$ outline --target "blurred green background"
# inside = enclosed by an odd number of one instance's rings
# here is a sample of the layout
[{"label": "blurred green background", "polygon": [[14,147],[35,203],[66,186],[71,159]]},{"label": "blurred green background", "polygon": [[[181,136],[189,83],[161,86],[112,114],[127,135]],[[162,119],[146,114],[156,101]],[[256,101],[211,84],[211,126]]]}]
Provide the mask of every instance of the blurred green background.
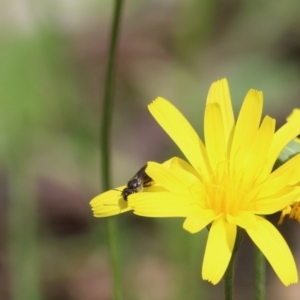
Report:
[{"label": "blurred green background", "polygon": [[[38,1],[5,0],[0,2],[0,194],[1,216],[0,238],[0,299],[29,300],[112,300],[112,288],[107,236],[107,219],[93,219],[89,206],[90,199],[103,191],[100,184],[99,131],[107,53],[113,2],[108,0]],[[114,187],[123,184],[148,160],[163,161],[181,153],[150,116],[146,106],[156,97],[162,96],[173,102],[185,115],[202,136],[203,111],[209,86],[216,80],[227,76],[236,114],[247,91],[251,88],[263,90],[265,100],[264,113],[276,117],[280,126],[293,108],[300,105],[300,2],[295,0],[281,1],[222,1],[172,0],[140,1],[125,1],[116,72],[112,141],[112,170]],[[124,282],[124,299],[139,300],[222,299],[223,285],[213,286],[201,280],[201,267],[207,232],[191,235],[182,230],[182,219],[147,219],[128,214],[117,216],[120,233],[120,251]],[[253,246],[246,236],[241,250],[236,271],[236,293],[249,299],[253,298]],[[267,299],[288,300],[299,299],[300,289],[299,284],[285,288],[268,265],[268,282]],[[279,230],[284,233],[299,265],[299,225],[288,221]]]}]

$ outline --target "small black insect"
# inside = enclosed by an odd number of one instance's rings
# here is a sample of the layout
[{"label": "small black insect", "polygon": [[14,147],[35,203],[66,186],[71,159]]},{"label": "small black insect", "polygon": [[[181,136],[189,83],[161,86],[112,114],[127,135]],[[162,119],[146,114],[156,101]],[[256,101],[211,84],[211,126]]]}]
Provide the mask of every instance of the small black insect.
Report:
[{"label": "small black insect", "polygon": [[127,201],[129,195],[134,194],[132,193],[137,193],[142,191],[144,187],[146,187],[151,186],[151,182],[153,181],[151,177],[147,175],[147,173],[145,171],[147,164],[144,166],[128,181],[127,186],[128,187],[124,188],[121,194],[124,200]]}]

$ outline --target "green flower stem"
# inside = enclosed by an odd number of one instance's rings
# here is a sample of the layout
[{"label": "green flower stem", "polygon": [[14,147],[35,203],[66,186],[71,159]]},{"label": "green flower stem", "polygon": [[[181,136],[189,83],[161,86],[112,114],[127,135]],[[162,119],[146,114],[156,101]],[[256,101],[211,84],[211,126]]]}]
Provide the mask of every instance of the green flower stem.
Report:
[{"label": "green flower stem", "polygon": [[265,272],[265,259],[261,251],[256,247],[255,248],[255,300],[264,300],[265,298],[265,291],[266,287],[265,280],[266,275]]},{"label": "green flower stem", "polygon": [[225,300],[233,300],[233,284],[234,270],[234,266],[233,259],[231,259],[231,260],[226,271],[224,278],[224,284]]},{"label": "green flower stem", "polygon": [[225,300],[233,300],[234,296],[233,295],[234,273],[234,260],[236,256],[237,251],[240,245],[243,238],[244,232],[241,228],[237,227],[237,234],[235,243],[232,255],[227,269],[224,278],[224,288]]},{"label": "green flower stem", "polygon": [[122,286],[122,281],[121,268],[119,256],[119,242],[118,233],[117,222],[116,218],[112,217],[113,218],[108,218],[108,232],[109,238],[110,258],[113,275],[113,284],[114,298],[115,300],[119,300],[123,299]]},{"label": "green flower stem", "polygon": [[[102,185],[104,190],[107,190],[111,188],[111,184],[110,165],[111,159],[110,155],[111,151],[110,146],[111,129],[112,121],[113,99],[114,75],[117,46],[120,28],[120,24],[122,7],[122,0],[115,0],[109,46],[109,55],[108,59],[104,89],[103,110],[102,110],[100,135],[101,163],[101,171]],[[118,241],[117,222],[115,218],[108,218],[108,227],[109,243],[114,286],[113,285],[114,293],[114,300],[122,300],[122,289],[120,263],[118,252]]]},{"label": "green flower stem", "polygon": [[110,36],[108,61],[106,70],[106,74],[104,88],[104,92],[103,107],[101,119],[101,134],[100,138],[101,156],[101,166],[103,182],[103,188],[107,189],[111,188],[110,179],[110,151],[111,153],[110,144],[111,128],[112,122],[113,100],[114,76],[117,45],[119,34],[120,20],[121,16],[122,4],[122,0],[115,0],[114,13],[112,23],[112,28]]}]

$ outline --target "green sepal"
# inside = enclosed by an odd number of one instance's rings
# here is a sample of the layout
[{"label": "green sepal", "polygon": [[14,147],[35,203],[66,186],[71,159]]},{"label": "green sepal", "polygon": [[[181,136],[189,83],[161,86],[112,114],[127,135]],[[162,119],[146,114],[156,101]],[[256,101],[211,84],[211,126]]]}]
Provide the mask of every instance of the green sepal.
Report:
[{"label": "green sepal", "polygon": [[298,138],[294,140],[293,140],[284,148],[276,161],[274,165],[274,170],[276,169],[285,163],[294,156],[299,153],[300,153],[300,139]]}]

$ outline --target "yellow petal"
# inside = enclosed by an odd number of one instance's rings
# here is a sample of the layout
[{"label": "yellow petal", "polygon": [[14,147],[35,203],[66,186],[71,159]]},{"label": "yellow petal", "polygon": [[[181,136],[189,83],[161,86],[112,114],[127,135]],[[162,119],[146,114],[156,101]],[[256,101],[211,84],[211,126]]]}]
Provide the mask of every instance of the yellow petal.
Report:
[{"label": "yellow petal", "polygon": [[293,109],[292,113],[287,117],[287,121],[291,121],[295,119],[300,119],[300,109],[298,108],[294,108],[296,109]]},{"label": "yellow petal", "polygon": [[214,220],[219,217],[213,210],[205,210],[201,209],[198,205],[192,205],[191,208],[190,212],[187,217],[183,225],[183,228],[191,233],[195,233],[201,230],[208,225]]},{"label": "yellow petal", "polygon": [[197,177],[181,168],[169,168],[166,166],[158,163],[152,162],[148,162],[146,171],[149,176],[156,182],[157,182],[169,191],[177,193],[186,194],[189,192],[192,186],[197,185],[199,186],[199,191],[201,188],[201,183]]},{"label": "yellow petal", "polygon": [[[170,169],[175,170],[184,170],[187,172],[192,174],[196,177],[202,182],[202,179],[199,174],[191,165],[182,159],[177,157],[174,157],[169,160],[168,161],[168,165],[167,165]],[[163,163],[164,165],[166,164],[164,163]]]},{"label": "yellow petal", "polygon": [[259,193],[259,197],[262,198],[266,197],[271,196],[276,193],[281,191],[282,188],[298,183],[300,180],[300,172],[299,168],[300,160],[300,153],[282,165],[268,176],[266,180],[259,185],[252,189],[250,194],[253,195]]},{"label": "yellow petal", "polygon": [[221,218],[217,219],[219,220],[214,221],[209,231],[207,243],[205,251],[204,260],[202,270],[202,276],[204,280],[208,280],[213,284],[217,284],[222,278],[228,266],[232,253],[236,237],[236,226],[225,221]]},{"label": "yellow petal", "polygon": [[298,282],[298,276],[296,267],[294,259],[290,250],[284,239],[274,226],[269,222],[261,217],[257,217],[258,221],[257,228],[254,230],[250,228],[246,230],[250,237],[257,246],[262,252],[265,256],[280,279],[283,283],[283,284],[287,286],[294,283]]},{"label": "yellow petal", "polygon": [[272,169],[274,164],[284,147],[292,140],[298,135],[300,134],[300,118],[292,118],[292,119],[283,125],[279,130],[275,132],[274,138],[271,147],[270,152],[268,156],[267,165],[266,167],[270,170]]},{"label": "yellow petal", "polygon": [[201,174],[207,178],[209,178],[209,174],[211,173],[209,162],[207,156],[206,150],[203,144],[198,135],[186,119],[171,103],[166,100],[162,98],[156,98],[148,107],[150,112],[159,124],[173,140],[181,150],[193,167]]},{"label": "yellow petal", "polygon": [[262,169],[264,168],[271,145],[273,139],[275,127],[275,120],[267,116],[266,116],[263,121],[256,136],[247,156],[245,160],[243,168],[244,170],[244,174],[243,178],[244,182],[249,182],[249,184],[253,184],[253,180],[258,181]]},{"label": "yellow petal", "polygon": [[131,210],[131,209],[126,201],[124,201],[121,195],[121,191],[127,186],[123,186],[119,187],[114,190],[110,190],[99,195],[94,198],[90,201],[90,204],[92,208],[93,214],[96,217],[105,217],[114,215],[126,212],[127,211]]},{"label": "yellow petal", "polygon": [[227,147],[225,134],[221,111],[219,106],[216,102],[211,104],[207,104],[206,106],[204,118],[204,125],[205,143],[207,151],[208,156],[213,170],[215,170],[217,166],[223,170],[225,167]]},{"label": "yellow petal", "polygon": [[255,215],[251,212],[247,211],[243,211],[235,216],[227,215],[227,221],[232,224],[234,224],[242,228],[255,228],[257,221]]},{"label": "yellow petal", "polygon": [[168,160],[163,162],[162,164],[168,167],[170,167],[170,165],[171,165],[173,160],[175,159],[173,158],[169,159]]},{"label": "yellow petal", "polygon": [[225,136],[225,142],[228,143],[230,137],[233,129],[234,127],[234,117],[232,107],[231,99],[229,90],[228,83],[226,79],[222,79],[213,83],[210,88],[207,98],[207,104],[214,103],[218,103],[219,106],[222,114],[223,127]]},{"label": "yellow petal", "polygon": [[147,192],[142,192],[131,195],[128,200],[129,204],[137,215],[148,217],[186,217],[190,210],[190,201],[193,201],[193,198],[190,198],[186,195],[182,195],[169,192],[157,192],[153,193]]},{"label": "yellow petal", "polygon": [[250,148],[257,134],[261,118],[263,102],[262,92],[251,90],[247,93],[239,114],[236,125],[232,142],[230,157],[232,162],[233,169],[239,170],[239,169],[248,153],[249,146]]},{"label": "yellow petal", "polygon": [[300,154],[297,154],[282,165],[273,172],[271,174],[267,180],[267,181],[271,181],[277,178],[277,180],[283,181],[285,177],[286,182],[286,185],[292,185],[296,184],[300,182],[300,167],[299,169],[300,163]]},{"label": "yellow petal", "polygon": [[299,188],[291,187],[286,187],[280,191],[275,194],[270,195],[269,197],[261,198],[256,199],[256,200],[253,204],[253,211],[257,214],[265,215],[272,214],[281,210],[292,203],[299,197],[300,193],[300,192]]}]

